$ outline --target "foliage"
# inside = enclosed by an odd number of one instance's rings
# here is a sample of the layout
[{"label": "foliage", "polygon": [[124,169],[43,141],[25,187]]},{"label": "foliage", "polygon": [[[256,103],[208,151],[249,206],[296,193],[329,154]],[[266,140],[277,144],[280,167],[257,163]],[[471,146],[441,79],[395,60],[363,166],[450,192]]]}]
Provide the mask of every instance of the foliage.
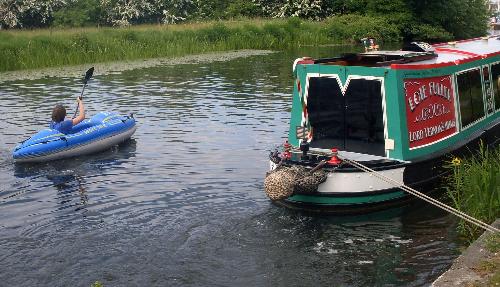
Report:
[{"label": "foliage", "polygon": [[217,20],[225,18],[225,11],[229,5],[230,1],[226,0],[196,0],[195,5],[196,9],[194,9],[192,17],[194,18],[206,20],[211,19],[217,19]]},{"label": "foliage", "polygon": [[156,0],[161,2],[161,5],[159,5],[162,11],[162,15],[161,22],[164,23],[171,24],[180,22],[190,18],[190,16],[196,8],[196,4],[191,0]]},{"label": "foliage", "polygon": [[[481,143],[478,154],[472,154],[467,158],[463,160],[456,160],[447,167],[453,171],[447,187],[448,193],[454,204],[455,208],[467,214],[484,222],[490,223],[500,216],[500,146],[493,150],[489,150]],[[459,222],[459,230],[467,239],[471,240],[475,238],[482,230],[475,226],[463,221]]]},{"label": "foliage", "polygon": [[396,25],[390,23],[387,18],[383,17],[365,16],[353,14],[345,15],[335,16],[328,19],[326,28],[330,36],[337,41],[347,40],[351,42],[356,42],[365,37],[374,37],[382,41],[401,41],[401,36],[400,31]]},{"label": "foliage", "polygon": [[11,31],[0,31],[0,71],[17,70],[101,62],[162,57],[174,57],[214,51],[225,51],[239,49],[281,49],[308,44],[327,44],[334,41],[325,31],[323,23],[303,21],[298,19],[288,20],[252,20],[220,22],[206,25],[206,23],[170,26],[156,25],[142,25],[119,28],[93,28],[57,30]]},{"label": "foliage", "polygon": [[404,34],[406,39],[411,40],[432,42],[436,43],[437,42],[443,42],[452,40],[454,38],[452,34],[444,29],[438,26],[434,26],[427,24],[413,24],[406,27]]},{"label": "foliage", "polygon": [[[373,33],[384,34],[395,28],[399,30],[398,37],[408,41],[415,40],[441,41],[445,40],[470,38],[485,35],[487,28],[488,13],[485,0],[250,0],[89,0],[0,0],[0,28],[31,28],[55,26],[59,27],[96,26],[101,25],[124,26],[148,23],[177,23],[185,21],[208,20],[234,18],[249,18],[262,17],[279,18],[298,17],[304,19],[318,21],[333,17],[349,15],[353,17],[362,16],[367,18],[352,18],[356,20],[365,20],[366,23],[356,22],[357,27],[364,29],[355,34]],[[376,26],[371,28],[367,25],[388,25],[387,27]]]},{"label": "foliage", "polygon": [[149,15],[160,9],[159,4],[160,1],[150,0],[101,0],[101,5],[104,11],[106,11],[105,16],[106,20],[105,21],[113,25],[118,26],[127,26],[135,22],[139,22],[140,19]]},{"label": "foliage", "polygon": [[92,24],[96,25],[102,23],[117,26],[127,26],[132,24],[156,22],[171,23],[186,20],[193,11],[195,7],[193,0],[78,0],[2,0],[0,3],[0,27],[7,27],[11,28],[20,27],[45,27],[52,24],[55,26],[80,26]]},{"label": "foliage", "polygon": [[367,1],[365,0],[326,0],[325,3],[325,9],[329,11],[330,15],[338,15],[351,14],[356,13],[361,14],[365,12]]},{"label": "foliage", "polygon": [[53,12],[64,5],[71,5],[72,0],[47,0],[43,1],[31,0],[2,0],[0,3],[0,28],[5,27],[22,27],[26,26],[31,27],[42,27],[48,24],[52,18]]},{"label": "foliage", "polygon": [[238,18],[245,17],[249,18],[254,17],[259,17],[263,16],[260,7],[252,1],[242,0],[236,0],[232,1],[228,0],[196,0],[196,6],[193,13],[192,18],[197,19],[217,19]]},{"label": "foliage", "polygon": [[[472,269],[479,275],[484,278],[485,276],[488,280],[481,282],[476,281],[468,285],[473,286],[491,286],[491,287],[500,285],[500,255],[496,254],[487,260],[482,261]],[[498,235],[497,238],[498,241]]]},{"label": "foliage", "polygon": [[488,20],[487,1],[481,0],[420,0],[406,0],[413,9],[414,16],[424,23],[437,27],[441,27],[452,34],[457,39],[462,39],[480,36],[485,34],[487,27]]},{"label": "foliage", "polygon": [[231,1],[231,3],[227,6],[226,13],[228,17],[233,17],[231,18],[240,17],[259,17],[263,16],[263,15],[259,6],[252,2],[244,0],[234,0],[236,1]]},{"label": "foliage", "polygon": [[411,11],[407,4],[404,0],[370,0],[366,2],[366,13],[374,15],[383,15],[404,14],[411,15]]},{"label": "foliage", "polygon": [[486,286],[500,286],[500,270],[499,272],[498,268],[492,276],[488,281]]},{"label": "foliage", "polygon": [[485,240],[485,245],[487,249],[491,252],[496,253],[500,251],[500,234],[498,233],[494,233],[496,234],[490,234]]},{"label": "foliage", "polygon": [[264,15],[269,15],[276,18],[293,17],[298,17],[317,20],[324,18],[329,12],[326,8],[325,1],[321,0],[253,0],[262,10]]},{"label": "foliage", "polygon": [[103,12],[101,8],[99,0],[76,0],[73,5],[65,6],[55,12],[53,16],[54,20],[53,21],[52,26],[59,27],[78,27],[91,26],[97,24],[105,24],[99,19],[102,19]]}]

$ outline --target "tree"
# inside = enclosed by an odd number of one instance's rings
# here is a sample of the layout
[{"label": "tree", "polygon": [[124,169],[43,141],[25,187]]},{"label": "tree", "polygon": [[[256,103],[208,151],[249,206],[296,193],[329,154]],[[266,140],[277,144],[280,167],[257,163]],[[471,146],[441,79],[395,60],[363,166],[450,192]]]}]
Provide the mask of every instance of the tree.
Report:
[{"label": "tree", "polygon": [[105,24],[101,7],[100,0],[76,0],[73,5],[67,5],[52,14],[54,19],[52,25],[62,27],[80,27],[85,26],[100,25]]},{"label": "tree", "polygon": [[482,0],[407,0],[408,6],[412,7],[415,18],[419,19],[422,23],[437,27],[441,27],[453,34],[456,39],[462,39],[480,36],[486,34],[488,17],[488,11],[486,1]]},{"label": "tree", "polygon": [[133,21],[137,21],[142,17],[153,11],[156,4],[154,0],[101,0],[101,5],[105,14],[106,22],[116,26],[126,26],[131,25]]},{"label": "tree", "polygon": [[319,20],[326,17],[331,12],[328,9],[328,0],[252,0],[256,5],[260,6],[264,14],[275,18],[292,17],[297,17],[309,19]]},{"label": "tree", "polygon": [[193,11],[195,4],[192,0],[101,0],[101,5],[106,18],[106,22],[116,26],[127,26],[132,24],[157,22],[168,23],[175,23],[187,19]]},{"label": "tree", "polygon": [[232,17],[258,17],[262,16],[262,12],[256,4],[252,2],[244,0],[234,0],[236,1],[231,1],[230,3],[225,10],[227,16]]},{"label": "tree", "polygon": [[325,5],[333,15],[339,15],[351,14],[355,13],[360,14],[365,14],[366,10],[366,5],[367,0],[325,0]]},{"label": "tree", "polygon": [[0,28],[5,27],[11,28],[20,27],[41,27],[49,25],[52,18],[53,11],[67,4],[72,2],[72,0],[47,0],[43,1],[31,0],[2,0],[0,3]]},{"label": "tree", "polygon": [[[144,23],[173,23],[193,19],[222,19],[230,17],[297,17],[313,20],[319,20],[334,16],[345,15],[362,15],[367,22],[371,17],[378,17],[373,23],[386,23],[397,26],[405,40],[417,39],[438,41],[452,38],[461,39],[481,36],[486,33],[487,27],[488,13],[485,0],[250,0],[87,0],[0,0],[0,28],[33,27],[45,27],[52,24],[60,26],[78,26],[102,24],[121,26]],[[380,17],[386,19],[381,22]]]}]

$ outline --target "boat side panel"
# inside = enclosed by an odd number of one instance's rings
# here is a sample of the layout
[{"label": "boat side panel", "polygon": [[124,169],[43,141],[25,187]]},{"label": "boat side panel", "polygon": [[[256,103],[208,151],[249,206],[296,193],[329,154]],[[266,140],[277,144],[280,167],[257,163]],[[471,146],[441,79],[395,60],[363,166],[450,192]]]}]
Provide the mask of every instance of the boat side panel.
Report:
[{"label": "boat side panel", "polygon": [[[461,142],[465,143],[474,139],[477,134],[485,130],[500,118],[500,111],[498,110],[473,124],[467,127],[461,127],[460,110],[460,102],[458,92],[458,88],[456,84],[456,77],[453,76],[455,101],[455,105],[457,124],[460,128],[458,133],[449,137],[425,146],[414,149],[409,148],[408,127],[405,119],[399,122],[402,129],[401,136],[401,140],[400,144],[402,148],[402,152],[400,160],[413,160],[425,157],[431,154],[448,149],[449,147]],[[404,84],[404,79],[411,78],[428,78],[449,75],[454,75],[462,71],[476,68],[496,62],[500,61],[500,56],[498,56],[471,62],[458,65],[445,67],[436,69],[420,70],[395,70],[398,81],[398,90],[400,100],[405,98]],[[406,116],[406,111],[405,102],[401,101],[399,108],[402,115]],[[495,136],[500,137],[500,135]]]},{"label": "boat side panel", "polygon": [[[500,55],[479,60],[456,65],[439,68],[419,70],[390,69],[367,67],[353,67],[318,65],[298,65],[296,75],[300,82],[302,94],[307,88],[307,75],[315,73],[321,75],[333,75],[337,74],[344,85],[348,76],[368,76],[383,77],[385,93],[383,101],[386,119],[386,138],[394,141],[394,148],[386,150],[386,156],[395,159],[412,161],[444,150],[459,143],[472,140],[477,133],[487,128],[500,118],[500,110],[498,109],[481,120],[465,128],[460,128],[460,102],[456,82],[455,74],[462,71],[479,67],[500,61]],[[418,148],[410,149],[409,144],[408,128],[406,120],[406,105],[404,85],[405,79],[431,78],[452,75],[453,82],[455,109],[459,127],[459,132],[451,136]],[[294,88],[294,96],[290,126],[289,141],[296,147],[299,143],[295,136],[295,127],[301,124],[302,116],[302,106],[296,82]]]}]

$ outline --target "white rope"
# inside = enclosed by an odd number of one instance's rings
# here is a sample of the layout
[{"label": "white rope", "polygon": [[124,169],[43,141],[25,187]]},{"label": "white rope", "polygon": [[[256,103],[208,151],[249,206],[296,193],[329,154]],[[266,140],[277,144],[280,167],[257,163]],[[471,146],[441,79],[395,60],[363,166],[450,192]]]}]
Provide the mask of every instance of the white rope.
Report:
[{"label": "white rope", "polygon": [[428,202],[469,222],[477,226],[493,233],[500,232],[500,230],[479,220],[472,217],[460,211],[449,206],[430,197],[404,184],[384,175],[353,160],[348,159],[339,157],[344,161],[366,172],[370,173],[374,175],[380,179],[385,181],[419,198]]}]

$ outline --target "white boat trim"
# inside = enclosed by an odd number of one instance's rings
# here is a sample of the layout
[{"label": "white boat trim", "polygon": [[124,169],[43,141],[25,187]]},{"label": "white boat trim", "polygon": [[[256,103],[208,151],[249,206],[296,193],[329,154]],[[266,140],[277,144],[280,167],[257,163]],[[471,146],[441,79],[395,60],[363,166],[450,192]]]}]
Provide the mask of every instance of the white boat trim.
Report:
[{"label": "white boat trim", "polygon": [[[362,171],[357,171],[355,172],[334,172],[328,173],[326,181],[318,186],[318,194],[351,193],[361,193],[392,189],[395,186],[370,174]],[[399,182],[403,182],[405,167],[398,167],[398,168],[383,170],[377,172],[384,175]]]}]

